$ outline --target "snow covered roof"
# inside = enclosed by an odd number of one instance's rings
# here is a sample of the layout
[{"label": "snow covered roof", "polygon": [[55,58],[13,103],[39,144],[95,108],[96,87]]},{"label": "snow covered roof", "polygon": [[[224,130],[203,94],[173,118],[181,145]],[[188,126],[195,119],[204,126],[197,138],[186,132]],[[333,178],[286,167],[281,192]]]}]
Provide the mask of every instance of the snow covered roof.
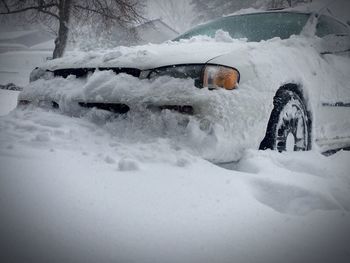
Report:
[{"label": "snow covered roof", "polygon": [[16,38],[32,34],[36,30],[19,30],[17,31],[2,31],[0,35],[0,41],[6,40],[5,41],[16,39]]},{"label": "snow covered roof", "polygon": [[50,40],[44,42],[31,46],[31,49],[34,50],[54,50],[55,46],[54,39],[50,39]]},{"label": "snow covered roof", "polygon": [[[37,49],[36,47],[43,49],[52,49],[53,45],[52,46],[51,41],[53,43],[54,36],[48,32],[37,30],[29,30],[25,31],[21,30],[19,31],[10,31],[6,32],[6,31],[1,32],[0,37],[0,52],[4,52],[14,50],[24,50],[28,48],[32,48]],[[45,43],[45,45],[41,44]]]}]

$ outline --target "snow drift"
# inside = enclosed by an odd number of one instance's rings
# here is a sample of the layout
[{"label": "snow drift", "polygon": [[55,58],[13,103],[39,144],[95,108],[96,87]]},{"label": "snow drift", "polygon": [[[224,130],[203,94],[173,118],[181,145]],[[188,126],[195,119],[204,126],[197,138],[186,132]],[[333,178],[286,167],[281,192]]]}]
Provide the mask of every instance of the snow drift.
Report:
[{"label": "snow drift", "polygon": [[80,118],[63,115],[51,110],[34,107],[25,110],[17,109],[0,119],[0,205],[2,217],[0,242],[3,248],[2,259],[8,261],[63,262],[109,261],[160,262],[311,262],[348,262],[350,203],[349,152],[342,152],[326,157],[314,152],[280,154],[268,151],[264,152],[250,151],[245,152],[240,162],[226,164],[218,167],[197,157],[170,138],[152,137],[141,126],[129,127],[116,126],[113,120],[106,121],[101,116],[101,112],[91,111]]},{"label": "snow drift", "polygon": [[2,218],[0,226],[3,259],[19,262],[27,261],[44,262],[128,262],[299,262],[349,262],[350,201],[349,152],[340,152],[329,157],[313,152],[281,154],[269,151],[264,152],[250,151],[245,152],[240,162],[225,164],[221,168],[196,156],[167,137],[145,138],[144,130],[137,126],[131,137],[112,121],[101,121],[93,118],[94,112],[80,118],[72,117],[39,108],[22,110],[18,109],[0,119],[0,203]]}]

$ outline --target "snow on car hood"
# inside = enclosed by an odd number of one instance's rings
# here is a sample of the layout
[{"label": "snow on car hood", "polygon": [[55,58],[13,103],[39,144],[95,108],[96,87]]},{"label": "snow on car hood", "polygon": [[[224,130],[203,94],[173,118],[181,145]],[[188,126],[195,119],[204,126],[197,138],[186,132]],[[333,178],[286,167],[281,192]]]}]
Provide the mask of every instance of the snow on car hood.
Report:
[{"label": "snow on car hood", "polygon": [[169,41],[162,44],[150,44],[141,46],[127,47],[120,46],[113,49],[87,52],[71,52],[68,56],[50,61],[45,64],[41,68],[53,70],[67,68],[79,68],[83,67],[87,68],[106,67],[121,67],[130,68],[147,69],[170,65],[184,64],[191,63],[191,64],[204,63],[216,57],[232,51],[242,46],[245,40],[236,40],[229,37],[227,33],[219,30],[214,38],[201,36],[192,38],[188,40],[182,40],[178,42]]}]

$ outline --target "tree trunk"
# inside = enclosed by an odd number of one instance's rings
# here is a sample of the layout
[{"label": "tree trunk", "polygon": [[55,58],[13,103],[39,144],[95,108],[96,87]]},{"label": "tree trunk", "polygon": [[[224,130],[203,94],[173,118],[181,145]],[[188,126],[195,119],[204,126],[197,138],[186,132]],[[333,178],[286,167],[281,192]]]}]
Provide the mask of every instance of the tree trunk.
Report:
[{"label": "tree trunk", "polygon": [[55,48],[53,54],[53,59],[58,58],[63,56],[64,51],[66,47],[68,37],[69,27],[68,28],[70,17],[70,12],[71,4],[72,0],[60,0],[59,3],[59,15],[58,13],[59,19],[59,28],[57,37],[55,40]]}]

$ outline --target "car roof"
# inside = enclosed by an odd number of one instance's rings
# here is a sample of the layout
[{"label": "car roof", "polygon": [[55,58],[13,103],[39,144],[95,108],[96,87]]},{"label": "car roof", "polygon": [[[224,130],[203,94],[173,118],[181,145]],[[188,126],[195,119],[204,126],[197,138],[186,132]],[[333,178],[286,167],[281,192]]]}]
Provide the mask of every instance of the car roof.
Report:
[{"label": "car roof", "polygon": [[311,12],[306,12],[295,10],[277,9],[271,9],[267,10],[261,11],[246,13],[239,13],[235,14],[235,13],[228,15],[222,17],[226,17],[239,16],[248,15],[262,14],[279,13],[293,13],[300,14],[311,15]]},{"label": "car roof", "polygon": [[[311,13],[309,12],[303,12],[294,10],[276,9],[271,9],[269,10],[263,10],[255,12],[240,13],[236,13],[220,16],[222,17],[217,17],[213,19],[205,21],[196,25],[195,27],[209,24],[210,23],[219,20],[231,17],[240,16],[246,16],[260,14],[279,13],[293,13],[311,15]],[[186,34],[186,32],[182,33],[185,34]]]},{"label": "car roof", "polygon": [[342,24],[348,28],[349,29],[350,28],[349,25],[341,21],[335,17],[331,15],[322,13],[314,12],[303,11],[290,9],[278,8],[274,8],[276,9],[270,9],[261,11],[246,13],[231,14],[229,15],[214,19],[210,21],[205,22],[204,24],[214,21],[221,18],[237,16],[250,15],[261,14],[280,13],[288,13],[303,14],[308,15],[315,14],[317,17],[323,15],[321,16],[326,16],[331,18]]}]

